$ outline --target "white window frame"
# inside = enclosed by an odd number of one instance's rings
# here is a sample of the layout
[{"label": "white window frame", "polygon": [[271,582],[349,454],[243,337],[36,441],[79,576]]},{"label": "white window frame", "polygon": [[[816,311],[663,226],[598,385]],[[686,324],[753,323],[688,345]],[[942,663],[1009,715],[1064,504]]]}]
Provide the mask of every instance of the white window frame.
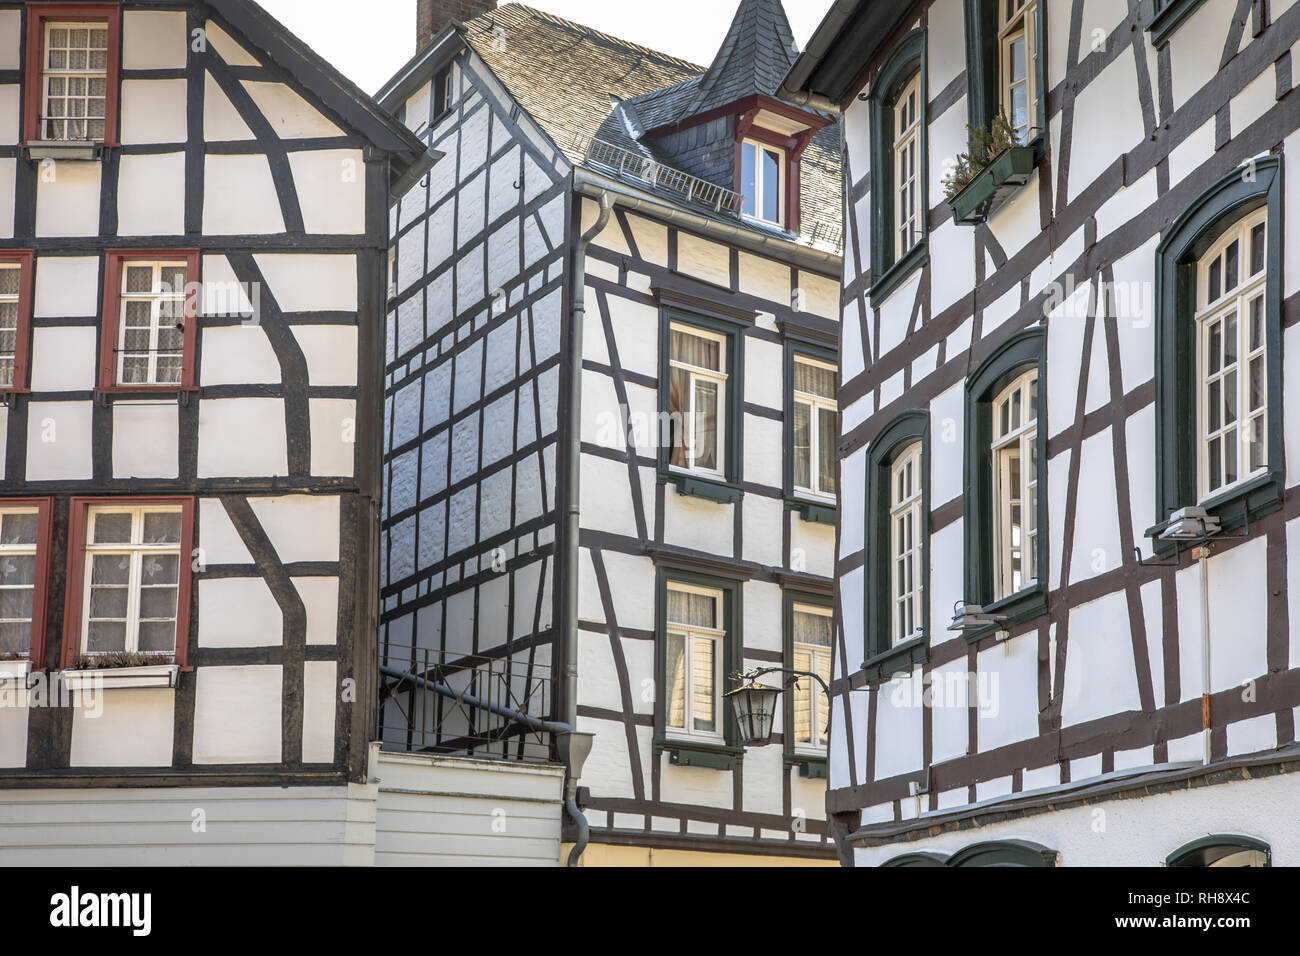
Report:
[{"label": "white window frame", "polygon": [[[819,419],[823,411],[838,416],[838,400],[795,389],[792,381],[791,386],[794,404],[804,404],[809,406],[809,474],[811,485],[807,487],[795,484],[794,489],[799,495],[833,503],[837,500],[837,492],[822,489],[820,471],[818,465],[820,457],[820,438]],[[839,371],[835,365],[802,355],[796,354],[793,361],[836,373]],[[796,449],[792,447],[791,454],[796,454]],[[838,420],[835,428],[838,435]],[[792,480],[795,471],[792,467]]]},{"label": "white window frame", "polygon": [[[18,339],[23,319],[21,312],[22,276],[22,266],[20,262],[0,262],[0,272],[13,272],[18,280],[15,291],[11,294],[0,293],[0,304],[11,304],[14,309],[15,321],[13,330],[14,340],[14,352],[0,352],[0,388],[12,388],[19,383],[15,381],[18,362]],[[3,371],[7,362],[7,381]]]},{"label": "white window frame", "polygon": [[920,91],[920,75],[918,71],[906,84],[896,99],[893,107],[894,133],[893,155],[894,159],[894,262],[900,261],[921,239],[921,161],[920,148],[923,108]]},{"label": "white window frame", "polygon": [[[1267,208],[1255,211],[1234,223],[1198,261],[1195,317],[1197,368],[1198,497],[1204,503],[1252,480],[1268,471],[1268,384],[1267,325],[1264,314],[1267,277]],[[1211,269],[1233,243],[1237,243],[1237,285],[1208,302]],[[1236,354],[1233,366],[1221,365],[1217,371],[1210,371],[1210,335],[1216,326],[1226,334],[1229,318],[1236,321]],[[1223,395],[1218,399],[1221,407],[1219,429],[1210,428],[1211,392],[1215,383],[1224,391],[1230,376],[1235,376],[1236,419],[1229,424],[1222,409]],[[1264,226],[1263,268],[1252,275],[1246,275],[1251,255],[1250,238],[1255,226]],[[1263,405],[1258,409],[1250,409],[1250,366],[1259,360]],[[1262,442],[1261,467],[1250,469],[1250,426],[1257,420]],[[1260,313],[1260,337],[1257,347],[1251,348],[1250,305],[1258,300]],[[1211,442],[1219,441],[1220,484],[1211,487]],[[1237,478],[1227,482],[1228,441],[1235,441]],[[1221,268],[1220,285],[1226,279]]]},{"label": "white window frame", "polygon": [[[1026,122],[1024,127],[1015,127],[1022,145],[1028,143],[1039,124],[1037,94],[1037,79],[1036,8],[1039,0],[1024,0],[1023,5],[1013,12],[1008,13],[1008,7],[1017,0],[998,0],[999,20],[998,26],[999,72],[999,106],[1014,125],[1012,110],[1012,91],[1014,86],[1024,85],[1026,94]],[[1025,44],[1025,64],[1026,74],[1023,80],[1013,82],[1011,75],[1011,46],[1022,37]]]},{"label": "white window frame", "polygon": [[[822,700],[824,692],[817,682],[807,677],[799,677],[799,688],[807,686],[809,690],[809,734],[815,738],[824,721],[828,738],[830,702]],[[832,647],[795,641],[792,634],[792,656],[791,665],[798,669],[797,655],[801,650],[809,655],[809,671],[829,677],[831,664]],[[799,741],[797,728],[792,717],[792,749],[798,753],[824,755],[827,751],[827,743]],[[825,606],[793,602],[791,627],[793,628],[793,614],[802,613],[831,618],[833,609]],[[790,692],[792,703],[797,689],[792,687]],[[823,705],[827,712],[825,716],[821,713]],[[820,666],[824,657],[825,669]]]},{"label": "white window frame", "polygon": [[[755,139],[747,138],[742,140],[742,151],[753,148],[754,152],[755,183],[753,201],[754,214],[744,214],[747,219],[784,228],[784,213],[786,202],[788,154],[783,148]],[[769,219],[762,214],[763,199],[766,184],[764,180],[763,165],[760,161],[763,151],[771,152],[778,157],[778,177],[777,206],[774,218]],[[742,154],[742,170],[744,161]]]},{"label": "white window frame", "polygon": [[[728,373],[728,337],[687,323],[670,322],[670,338],[668,352],[670,369],[679,369],[688,373],[689,377],[686,405],[680,425],[688,465],[670,465],[670,469],[676,472],[694,474],[725,480],[727,463]],[[698,379],[716,383],[718,388],[716,439],[716,459],[719,465],[715,470],[695,465],[695,384]],[[672,330],[716,342],[719,346],[719,370],[708,369],[672,358],[671,335]],[[663,386],[671,390],[671,371]]]},{"label": "white window frame", "polygon": [[[710,628],[676,623],[665,618],[665,654],[668,633],[682,634],[685,645],[683,680],[685,684],[683,716],[689,727],[678,727],[671,724],[671,690],[665,685],[664,716],[665,731],[669,736],[720,742],[724,740],[725,717],[723,692],[725,644],[727,633],[725,628]],[[698,731],[693,728],[695,707],[695,640],[709,640],[713,642],[714,685],[713,703],[717,731]],[[666,590],[708,596],[715,601],[715,621],[724,621],[724,593],[719,589],[669,581]],[[665,617],[668,604],[665,600]]]},{"label": "white window frame", "polygon": [[922,443],[916,440],[896,453],[890,471],[890,623],[891,647],[922,635],[922,602],[924,598],[922,552],[924,525],[923,498]]},{"label": "white window frame", "polygon": [[[0,583],[0,591],[14,591],[31,590],[33,599],[32,612],[34,616],[36,609],[37,592],[42,586],[42,569],[39,562],[40,552],[40,510],[37,506],[0,507],[0,519],[10,515],[31,515],[37,518],[37,540],[29,544],[7,544],[0,537],[0,560],[10,557],[32,557],[34,566],[33,584],[29,585],[8,585]],[[0,618],[1,624],[19,624],[26,623],[28,627],[28,641],[26,653],[30,657],[36,636],[32,631],[34,617],[26,618]]]},{"label": "white window frame", "polygon": [[[1038,417],[1031,399],[1037,392],[1038,369],[1034,367],[1021,373],[996,395],[992,404],[991,461],[992,476],[994,600],[1001,600],[1037,585],[1039,568],[1033,566],[1041,533],[1038,523],[1037,499],[1041,463],[1037,463]],[[1021,417],[1018,427],[1009,416],[1009,428],[1002,430],[1000,411],[1004,402],[1014,402],[1015,393],[1021,394]],[[1012,453],[1018,453],[1020,462],[1018,486],[1013,489],[1009,465]],[[1011,513],[1017,503],[1021,509],[1018,527]],[[1018,585],[1014,582],[1017,574],[1021,577]],[[1018,529],[1020,540],[1014,540]]]},{"label": "white window frame", "polygon": [[[186,288],[172,289],[165,294],[162,291],[162,270],[180,267],[185,270],[189,284],[188,261],[167,259],[153,260],[123,259],[119,278],[120,297],[115,361],[115,384],[120,387],[181,386],[185,376],[184,322],[189,320],[185,316]],[[145,382],[127,382],[124,374],[127,355],[139,355],[141,350],[127,350],[126,343],[128,329],[127,318],[129,302],[146,301],[151,302],[149,331],[148,366]],[[180,360],[175,381],[161,381],[158,376],[159,346],[160,333],[164,321],[177,322],[176,314],[165,321],[162,314],[162,302],[176,302],[180,319],[181,348],[167,353],[179,356]],[[152,267],[152,283],[150,293],[127,292],[129,269]]]},{"label": "white window frame", "polygon": [[[44,23],[42,59],[40,116],[38,133],[43,142],[102,142],[107,139],[107,108],[110,97],[108,87],[110,80],[108,67],[109,51],[105,49],[106,64],[103,70],[62,68],[53,68],[50,64],[52,50],[51,39],[53,30],[104,30],[107,39],[110,32],[108,24],[102,20],[86,22],[49,20]],[[88,94],[91,79],[103,79],[105,83],[104,106],[104,115],[97,117],[87,115],[76,117],[66,115],[66,104],[79,99],[88,106],[91,99],[99,99]],[[65,105],[65,115],[58,117],[48,115],[51,100],[50,80],[61,77],[64,81],[64,94],[58,97]],[[72,140],[66,135],[68,121],[83,120],[87,126],[85,140]],[[75,97],[67,92],[68,81],[74,78],[86,80],[87,94]],[[63,122],[65,136],[53,138],[48,137],[50,122]],[[93,119],[105,123],[105,133],[98,137],[90,135],[89,124]]]},{"label": "white window frame", "polygon": [[[174,657],[181,621],[175,620],[172,648],[167,651],[139,651],[140,608],[143,585],[142,562],[145,555],[177,555],[178,571],[176,587],[178,614],[185,570],[182,562],[182,543],[166,544],[148,544],[143,542],[144,518],[146,514],[166,513],[184,516],[184,510],[180,505],[146,504],[133,506],[123,505],[92,505],[87,510],[83,563],[80,654],[88,655],[113,652],[89,651],[91,599],[93,583],[93,559],[95,555],[114,554],[128,555],[130,559],[127,614],[124,652],[148,654],[160,657]],[[102,514],[130,514],[132,518],[131,543],[97,544],[93,542],[96,517]],[[184,530],[182,526],[180,536],[183,542]]]}]

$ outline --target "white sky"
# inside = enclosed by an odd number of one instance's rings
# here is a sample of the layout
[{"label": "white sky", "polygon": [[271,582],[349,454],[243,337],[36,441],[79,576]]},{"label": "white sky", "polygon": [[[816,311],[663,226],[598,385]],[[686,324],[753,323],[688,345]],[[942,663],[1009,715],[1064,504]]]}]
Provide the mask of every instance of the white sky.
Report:
[{"label": "white sky", "polygon": [[[415,51],[414,20],[415,0],[258,0],[270,13],[366,91],[376,92]],[[740,0],[530,0],[528,5],[669,54],[706,65],[717,51]],[[804,46],[834,0],[783,0],[798,44]]]}]

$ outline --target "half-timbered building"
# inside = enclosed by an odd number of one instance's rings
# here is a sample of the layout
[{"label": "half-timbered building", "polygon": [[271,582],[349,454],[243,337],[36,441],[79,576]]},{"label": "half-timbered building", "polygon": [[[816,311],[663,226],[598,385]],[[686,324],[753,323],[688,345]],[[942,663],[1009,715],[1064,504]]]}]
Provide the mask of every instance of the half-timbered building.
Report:
[{"label": "half-timbered building", "polygon": [[251,1],[0,2],[0,698],[0,863],[341,863],[373,860],[375,787],[365,781],[376,710],[375,652],[383,321],[389,196],[424,174],[434,158],[425,145]]},{"label": "half-timbered building", "polygon": [[1292,50],[1300,37],[1300,7],[1290,0],[926,0],[837,2],[782,86],[787,99],[843,114],[847,237],[842,297],[836,648],[828,812],[842,860],[851,865],[1263,865],[1300,863],[1300,839],[1289,810],[1300,797],[1296,720],[1300,683],[1300,595],[1289,547],[1297,539],[1298,423],[1296,297],[1300,282],[1292,158],[1300,158]]},{"label": "half-timbered building", "polygon": [[[379,94],[384,104],[446,158],[396,207],[387,341],[381,668],[388,686],[381,730],[386,749],[518,757],[524,749],[505,720],[494,739],[462,705],[507,687],[509,708],[595,734],[576,797],[583,817],[565,816],[564,838],[594,864],[834,862],[823,819],[827,700],[808,677],[787,691],[773,746],[745,751],[723,696],[740,670],[775,665],[829,675],[834,518],[839,244],[839,131],[832,116],[779,99],[775,89],[795,59],[794,40],[780,0],[743,0],[713,64],[698,66],[517,4],[421,4],[421,50]],[[424,702],[405,674],[442,687]],[[479,13],[462,22],[446,19],[453,6]]]}]

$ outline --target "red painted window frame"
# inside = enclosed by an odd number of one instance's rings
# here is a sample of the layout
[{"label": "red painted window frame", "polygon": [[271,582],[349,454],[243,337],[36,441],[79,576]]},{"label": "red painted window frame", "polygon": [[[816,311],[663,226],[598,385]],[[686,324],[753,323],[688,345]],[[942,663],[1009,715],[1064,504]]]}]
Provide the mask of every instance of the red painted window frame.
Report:
[{"label": "red painted window frame", "polygon": [[15,362],[13,382],[12,386],[0,386],[0,394],[26,393],[29,387],[29,363],[34,281],[34,253],[29,250],[0,250],[0,264],[18,263],[20,268],[18,322],[15,347]]},{"label": "red painted window frame", "polygon": [[36,570],[32,615],[32,630],[28,654],[34,670],[44,670],[47,635],[52,538],[53,498],[0,498],[0,509],[25,508],[36,508],[38,515]]},{"label": "red painted window frame", "polygon": [[195,364],[197,341],[198,295],[189,295],[186,300],[181,383],[176,385],[119,384],[116,380],[117,365],[115,357],[120,322],[122,271],[125,264],[132,261],[186,260],[187,286],[200,282],[200,251],[196,249],[164,249],[160,250],[109,250],[105,253],[104,298],[102,307],[98,386],[101,392],[158,392],[171,393],[196,390]]},{"label": "red painted window frame", "polygon": [[64,625],[59,669],[71,668],[80,656],[82,603],[85,599],[84,577],[88,514],[91,507],[104,505],[117,506],[180,505],[182,518],[180,551],[181,556],[177,602],[177,630],[174,655],[175,663],[183,669],[188,669],[187,663],[193,578],[192,563],[195,514],[195,498],[187,496],[97,496],[72,498],[70,504],[67,567],[64,607]]},{"label": "red painted window frame", "polygon": [[27,22],[24,79],[24,96],[23,145],[44,142],[38,138],[41,94],[43,89],[44,35],[46,24],[53,21],[88,22],[104,21],[108,28],[107,84],[105,103],[105,135],[101,145],[113,147],[120,145],[118,134],[118,119],[120,96],[121,50],[121,6],[116,3],[28,3],[25,7]]},{"label": "red painted window frame", "polygon": [[783,151],[786,187],[780,228],[797,234],[800,230],[801,157],[816,130],[809,130],[792,137],[777,133],[755,125],[751,113],[737,119],[736,127],[734,167],[734,182],[739,193],[743,164],[743,145],[746,140],[753,140]]}]

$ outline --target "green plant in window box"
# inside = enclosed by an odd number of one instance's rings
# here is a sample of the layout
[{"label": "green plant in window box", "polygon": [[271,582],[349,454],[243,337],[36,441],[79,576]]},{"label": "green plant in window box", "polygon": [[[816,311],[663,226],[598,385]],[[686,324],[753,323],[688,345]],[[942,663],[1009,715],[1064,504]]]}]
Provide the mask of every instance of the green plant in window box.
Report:
[{"label": "green plant in window box", "polygon": [[1005,113],[998,113],[988,128],[968,124],[968,150],[956,157],[953,167],[944,177],[945,201],[952,207],[955,221],[962,223],[981,222],[1017,188],[1027,180],[1035,165],[1034,147],[1022,145]]},{"label": "green plant in window box", "polygon": [[172,655],[141,652],[116,651],[84,655],[77,659],[73,666],[73,670],[119,669],[126,668],[174,665],[175,660]]}]

